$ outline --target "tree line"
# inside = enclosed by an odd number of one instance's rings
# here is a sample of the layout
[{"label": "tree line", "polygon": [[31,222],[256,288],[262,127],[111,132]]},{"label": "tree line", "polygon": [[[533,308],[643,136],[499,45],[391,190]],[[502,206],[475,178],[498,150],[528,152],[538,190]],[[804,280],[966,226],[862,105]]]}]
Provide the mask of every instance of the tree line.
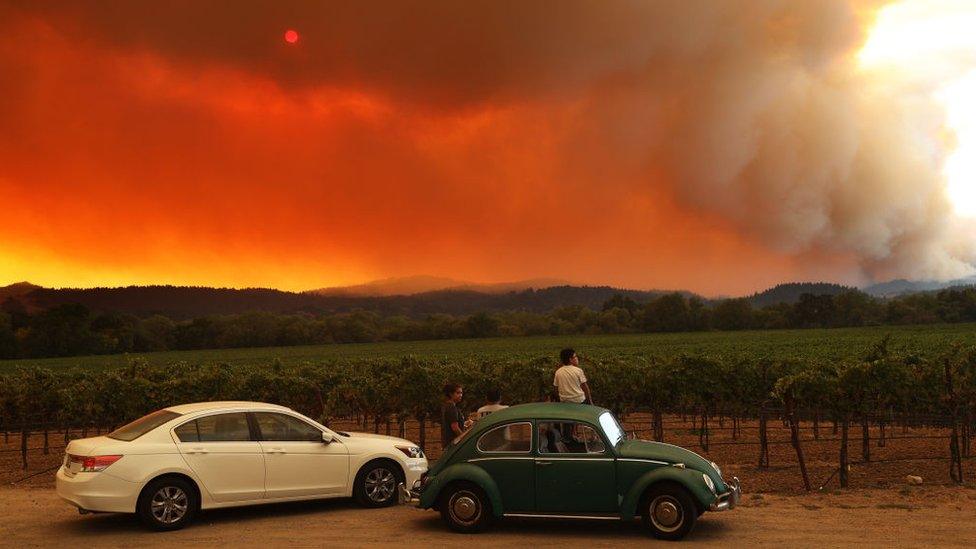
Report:
[{"label": "tree line", "polygon": [[834,295],[802,294],[796,302],[754,307],[749,297],[710,302],[680,293],[664,294],[642,302],[624,294],[613,295],[596,309],[581,305],[557,307],[545,313],[513,310],[479,312],[471,315],[429,314],[418,317],[361,310],[337,313],[297,313],[255,312],[225,315],[211,315],[180,321],[161,315],[141,317],[132,314],[94,311],[81,304],[64,304],[31,314],[17,306],[0,307],[0,358],[32,358],[178,350],[305,345],[339,343],[548,335],[600,334],[726,330],[845,327],[905,324],[976,322],[976,288],[961,288],[881,300],[854,289]]}]

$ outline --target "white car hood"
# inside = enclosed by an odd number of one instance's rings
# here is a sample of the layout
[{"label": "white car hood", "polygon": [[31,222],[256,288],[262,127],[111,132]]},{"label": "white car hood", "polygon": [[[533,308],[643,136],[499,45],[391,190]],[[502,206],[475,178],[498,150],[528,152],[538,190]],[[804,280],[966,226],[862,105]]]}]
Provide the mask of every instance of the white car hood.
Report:
[{"label": "white car hood", "polygon": [[[403,445],[416,446],[413,442],[397,437],[371,433],[353,432],[343,432],[350,436],[347,438],[357,439],[361,439],[377,441],[386,441],[392,444],[399,444]],[[340,435],[340,440],[349,440],[341,435]]]}]

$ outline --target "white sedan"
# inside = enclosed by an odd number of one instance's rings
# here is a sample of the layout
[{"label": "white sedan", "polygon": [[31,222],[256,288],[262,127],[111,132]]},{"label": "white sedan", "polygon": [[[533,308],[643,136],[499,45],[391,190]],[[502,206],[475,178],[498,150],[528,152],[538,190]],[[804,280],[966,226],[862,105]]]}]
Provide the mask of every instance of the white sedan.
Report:
[{"label": "white sedan", "polygon": [[137,513],[148,526],[161,530],[179,529],[190,522],[198,510],[264,503],[352,496],[366,507],[379,507],[397,503],[397,484],[412,486],[429,467],[425,456],[415,444],[403,439],[373,434],[336,432],[286,407],[256,402],[213,402],[174,406],[151,413],[104,436],[74,440],[67,446],[64,462],[56,476],[57,494],[83,512]]}]

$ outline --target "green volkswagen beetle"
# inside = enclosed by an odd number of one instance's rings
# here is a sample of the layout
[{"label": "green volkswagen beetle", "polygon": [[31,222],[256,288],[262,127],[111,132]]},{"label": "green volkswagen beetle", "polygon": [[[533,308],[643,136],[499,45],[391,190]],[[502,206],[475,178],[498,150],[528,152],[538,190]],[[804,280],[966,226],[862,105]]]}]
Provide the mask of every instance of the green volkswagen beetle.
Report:
[{"label": "green volkswagen beetle", "polygon": [[401,499],[413,501],[423,509],[438,509],[449,526],[458,532],[477,532],[486,529],[494,518],[509,517],[577,518],[615,520],[632,520],[640,516],[653,536],[670,540],[681,539],[692,529],[697,518],[706,510],[719,511],[734,508],[741,496],[738,479],[724,480],[717,465],[686,449],[663,443],[627,439],[614,414],[600,407],[565,403],[539,403],[513,406],[487,416],[464,434],[409,491],[401,489]]}]

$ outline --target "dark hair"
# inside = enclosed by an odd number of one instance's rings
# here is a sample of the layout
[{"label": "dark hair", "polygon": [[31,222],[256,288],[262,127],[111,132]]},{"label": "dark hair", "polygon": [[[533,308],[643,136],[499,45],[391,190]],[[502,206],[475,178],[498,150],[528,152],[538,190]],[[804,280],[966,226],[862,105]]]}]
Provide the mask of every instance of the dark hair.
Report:
[{"label": "dark hair", "polygon": [[492,388],[487,391],[486,397],[488,402],[493,402],[493,403],[501,401],[501,393],[500,389],[496,388]]},{"label": "dark hair", "polygon": [[448,383],[444,385],[443,390],[444,396],[448,398],[452,396],[458,389],[462,387],[460,384],[454,383]]},{"label": "dark hair", "polygon": [[574,349],[570,348],[564,348],[560,353],[560,359],[562,364],[566,365],[570,364],[572,358],[576,353]]}]

